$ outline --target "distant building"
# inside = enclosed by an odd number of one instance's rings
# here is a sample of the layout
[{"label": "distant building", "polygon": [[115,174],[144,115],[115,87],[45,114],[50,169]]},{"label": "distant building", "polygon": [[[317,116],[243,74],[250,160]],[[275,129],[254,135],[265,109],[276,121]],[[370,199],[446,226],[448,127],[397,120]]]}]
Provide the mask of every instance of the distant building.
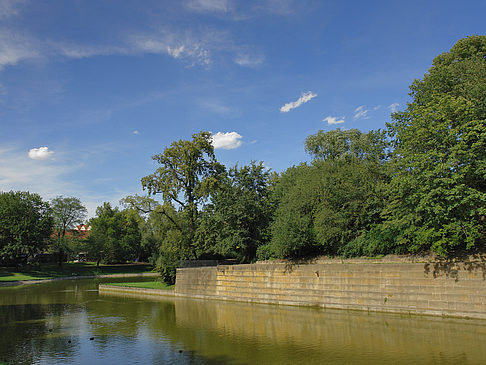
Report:
[{"label": "distant building", "polygon": [[92,230],[91,229],[91,226],[85,224],[82,224],[77,226],[72,230],[83,232]]},{"label": "distant building", "polygon": [[[83,239],[88,237],[91,229],[91,226],[90,226],[86,224],[80,224],[82,225],[78,225],[72,229],[67,229],[65,235],[66,238],[75,237]],[[51,235],[51,239],[52,238],[58,237],[58,233],[55,229]]]},{"label": "distant building", "polygon": [[91,229],[91,226],[90,226],[86,224],[80,224],[82,225],[77,225],[74,229],[70,230],[72,235],[76,235],[80,237],[80,238],[84,238],[88,237]]}]

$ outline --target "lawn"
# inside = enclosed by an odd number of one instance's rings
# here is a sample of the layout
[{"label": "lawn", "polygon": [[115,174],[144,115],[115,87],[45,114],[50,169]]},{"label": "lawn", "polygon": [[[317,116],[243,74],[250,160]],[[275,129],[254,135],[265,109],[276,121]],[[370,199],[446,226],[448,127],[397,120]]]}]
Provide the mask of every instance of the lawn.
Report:
[{"label": "lawn", "polygon": [[169,285],[164,283],[160,281],[152,281],[148,282],[143,282],[121,283],[106,283],[106,285],[111,285],[115,286],[128,287],[142,288],[153,289],[172,290],[174,289],[174,285]]},{"label": "lawn", "polygon": [[129,274],[146,273],[152,271],[152,266],[145,264],[130,264],[108,265],[101,265],[97,268],[96,263],[91,263],[64,263],[61,268],[56,264],[42,264],[38,267],[27,268],[20,270],[13,268],[0,267],[0,281],[34,280],[76,276],[87,276],[111,274]]}]

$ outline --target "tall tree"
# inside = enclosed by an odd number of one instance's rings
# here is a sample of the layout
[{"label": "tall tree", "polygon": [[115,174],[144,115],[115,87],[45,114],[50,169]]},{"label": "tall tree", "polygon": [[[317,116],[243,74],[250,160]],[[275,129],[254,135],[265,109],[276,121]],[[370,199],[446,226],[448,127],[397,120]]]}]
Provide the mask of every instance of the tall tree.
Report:
[{"label": "tall tree", "polygon": [[187,224],[187,229],[181,226],[166,209],[162,211],[171,222],[187,239],[182,240],[188,245],[193,258],[197,258],[198,254],[195,244],[194,237],[197,226],[198,208],[211,193],[218,184],[225,171],[224,166],[216,161],[211,134],[207,132],[201,132],[192,136],[192,140],[181,140],[174,142],[161,153],[151,157],[161,165],[154,173],[141,179],[143,188],[148,190],[150,194],[161,194],[164,202],[176,207],[182,212]]},{"label": "tall tree", "polygon": [[62,265],[66,248],[66,230],[73,228],[78,224],[81,224],[87,216],[87,209],[84,207],[79,199],[75,197],[65,197],[59,196],[51,200],[51,207],[58,238],[54,248],[58,255],[58,261],[59,265]]},{"label": "tall tree", "polygon": [[250,165],[241,167],[236,166],[228,170],[228,176],[221,185],[219,189],[212,194],[212,202],[205,207],[203,218],[198,230],[198,239],[204,242],[200,245],[210,252],[227,257],[235,258],[242,262],[251,262],[256,258],[257,248],[269,241],[269,226],[273,213],[273,207],[270,201],[270,187],[276,176],[265,168],[262,163],[257,164],[253,161]]},{"label": "tall tree", "polygon": [[43,201],[38,194],[32,194],[28,192],[10,192],[0,192],[0,261],[7,263],[18,263],[39,252],[44,248],[51,233],[53,223],[50,208],[48,203]]},{"label": "tall tree", "polygon": [[486,36],[473,36],[458,41],[451,50],[436,57],[428,73],[420,80],[415,80],[410,88],[412,100],[404,111],[392,114],[392,121],[388,126],[389,133],[394,141],[394,161],[396,169],[396,177],[393,181],[394,190],[388,211],[388,225],[400,228],[397,242],[413,251],[430,249],[444,255],[459,248],[469,248],[483,245],[486,235]]}]

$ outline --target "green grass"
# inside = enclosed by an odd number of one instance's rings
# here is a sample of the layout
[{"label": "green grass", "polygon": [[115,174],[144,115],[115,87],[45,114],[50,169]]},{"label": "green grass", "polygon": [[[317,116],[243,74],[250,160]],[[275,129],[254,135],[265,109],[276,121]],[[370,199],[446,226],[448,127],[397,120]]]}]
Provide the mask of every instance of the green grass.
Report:
[{"label": "green grass", "polygon": [[87,276],[113,274],[133,274],[151,272],[153,268],[149,265],[143,264],[103,265],[96,267],[96,263],[64,263],[61,268],[56,264],[43,264],[38,267],[27,268],[21,271],[14,268],[0,268],[0,281],[34,280],[56,278],[60,277],[81,276]]},{"label": "green grass", "polygon": [[172,290],[174,289],[174,285],[169,285],[159,281],[151,281],[149,282],[143,282],[121,283],[106,283],[106,285],[111,285],[115,286],[128,287],[142,288],[153,289]]}]

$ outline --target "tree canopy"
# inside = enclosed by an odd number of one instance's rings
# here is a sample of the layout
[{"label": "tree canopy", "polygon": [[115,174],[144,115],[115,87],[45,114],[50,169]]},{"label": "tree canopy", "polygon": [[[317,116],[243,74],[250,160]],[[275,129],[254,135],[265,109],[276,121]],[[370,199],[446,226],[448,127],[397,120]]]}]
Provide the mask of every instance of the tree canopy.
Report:
[{"label": "tree canopy", "polygon": [[24,262],[35,254],[40,252],[46,247],[48,239],[51,233],[53,222],[49,204],[43,201],[39,195],[26,192],[11,192],[0,192],[0,261],[7,263],[19,263]]},{"label": "tree canopy", "polygon": [[387,209],[388,225],[399,227],[399,233],[396,239],[399,244],[408,247],[413,251],[430,249],[445,254],[458,248],[471,248],[485,239],[486,226],[486,36],[474,36],[460,40],[451,50],[436,57],[428,73],[420,80],[415,80],[411,87],[412,100],[404,111],[392,114],[392,122],[388,124],[388,130],[393,142],[393,160],[396,176],[393,181],[391,200]]},{"label": "tree canopy", "polygon": [[163,201],[170,205],[178,207],[183,214],[187,223],[187,232],[163,209],[162,213],[187,237],[185,241],[189,244],[194,258],[198,256],[194,241],[194,237],[197,226],[198,208],[218,185],[225,170],[224,166],[216,161],[212,144],[212,138],[210,132],[201,132],[192,136],[192,140],[181,140],[174,142],[161,153],[151,157],[161,165],[154,173],[141,179],[143,188],[148,190],[150,194],[161,194]]}]

